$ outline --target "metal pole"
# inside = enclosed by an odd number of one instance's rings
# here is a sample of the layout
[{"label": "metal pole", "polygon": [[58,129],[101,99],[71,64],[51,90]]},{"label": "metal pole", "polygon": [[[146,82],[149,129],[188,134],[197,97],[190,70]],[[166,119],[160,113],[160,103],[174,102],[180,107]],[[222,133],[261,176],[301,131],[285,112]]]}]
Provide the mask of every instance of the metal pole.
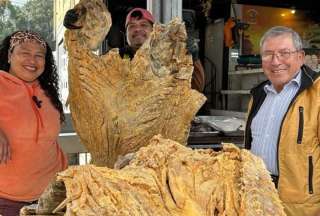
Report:
[{"label": "metal pole", "polygon": [[147,0],[147,10],[151,12],[154,17],[156,21],[161,23],[163,20],[162,21],[161,7],[162,9],[161,5],[163,4],[162,0]]},{"label": "metal pole", "polygon": [[166,23],[167,23],[175,17],[179,17],[182,18],[182,0],[163,0],[164,4],[163,5],[163,12],[162,10],[163,16],[163,22]]}]

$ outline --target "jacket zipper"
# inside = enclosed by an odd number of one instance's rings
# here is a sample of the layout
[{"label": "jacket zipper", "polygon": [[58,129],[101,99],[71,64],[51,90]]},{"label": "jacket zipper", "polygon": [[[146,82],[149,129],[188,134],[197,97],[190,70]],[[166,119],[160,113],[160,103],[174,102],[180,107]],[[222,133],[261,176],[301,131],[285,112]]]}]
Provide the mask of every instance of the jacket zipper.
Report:
[{"label": "jacket zipper", "polygon": [[[280,128],[279,129],[279,133],[277,143],[277,163],[278,175],[278,179],[280,179],[280,175],[279,160],[279,143],[281,135],[283,123],[285,119],[290,108],[296,99],[299,93],[299,89],[298,91],[291,101],[287,109],[286,113],[285,113],[281,122]],[[302,115],[303,113],[303,106],[302,108]],[[300,106],[299,108],[299,114],[300,112]]]},{"label": "jacket zipper", "polygon": [[313,194],[313,160],[312,156],[310,156],[308,157],[309,169],[308,182],[309,194]]},{"label": "jacket zipper", "polygon": [[299,107],[299,122],[298,129],[297,144],[301,144],[302,142],[303,133],[304,125],[304,108],[300,106]]}]

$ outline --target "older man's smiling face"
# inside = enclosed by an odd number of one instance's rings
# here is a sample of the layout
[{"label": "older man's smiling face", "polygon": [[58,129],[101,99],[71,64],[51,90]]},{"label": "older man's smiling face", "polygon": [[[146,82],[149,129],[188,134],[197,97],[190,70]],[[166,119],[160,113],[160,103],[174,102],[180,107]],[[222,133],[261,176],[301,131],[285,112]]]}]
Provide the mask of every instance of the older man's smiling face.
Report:
[{"label": "older man's smiling face", "polygon": [[265,40],[261,48],[262,62],[262,66],[264,70],[265,75],[271,82],[276,90],[279,92],[283,89],[284,85],[288,83],[297,73],[304,62],[304,52],[301,50],[297,50],[294,45],[291,34],[285,34],[281,35],[268,38]]}]

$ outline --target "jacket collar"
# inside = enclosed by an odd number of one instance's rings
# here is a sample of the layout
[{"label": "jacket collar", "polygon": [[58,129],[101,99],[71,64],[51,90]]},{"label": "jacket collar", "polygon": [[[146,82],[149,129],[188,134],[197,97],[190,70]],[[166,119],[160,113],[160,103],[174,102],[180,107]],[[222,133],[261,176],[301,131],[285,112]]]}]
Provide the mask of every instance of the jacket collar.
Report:
[{"label": "jacket collar", "polygon": [[304,64],[301,68],[302,73],[301,78],[301,84],[300,88],[298,92],[299,93],[304,90],[308,88],[313,85],[313,84],[317,78],[318,78],[320,74],[312,70],[312,69],[305,65]]}]

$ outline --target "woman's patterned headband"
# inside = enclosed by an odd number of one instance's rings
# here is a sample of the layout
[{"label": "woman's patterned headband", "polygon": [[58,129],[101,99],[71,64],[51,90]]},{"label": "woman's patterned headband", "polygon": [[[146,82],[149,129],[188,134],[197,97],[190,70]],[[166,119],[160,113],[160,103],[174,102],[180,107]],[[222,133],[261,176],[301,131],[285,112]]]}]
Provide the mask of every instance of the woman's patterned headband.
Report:
[{"label": "woman's patterned headband", "polygon": [[46,49],[46,42],[36,33],[28,31],[18,31],[12,36],[10,40],[10,44],[9,51],[12,52],[12,51],[15,46],[20,44],[24,42],[31,41],[35,41],[39,43],[42,47]]}]

